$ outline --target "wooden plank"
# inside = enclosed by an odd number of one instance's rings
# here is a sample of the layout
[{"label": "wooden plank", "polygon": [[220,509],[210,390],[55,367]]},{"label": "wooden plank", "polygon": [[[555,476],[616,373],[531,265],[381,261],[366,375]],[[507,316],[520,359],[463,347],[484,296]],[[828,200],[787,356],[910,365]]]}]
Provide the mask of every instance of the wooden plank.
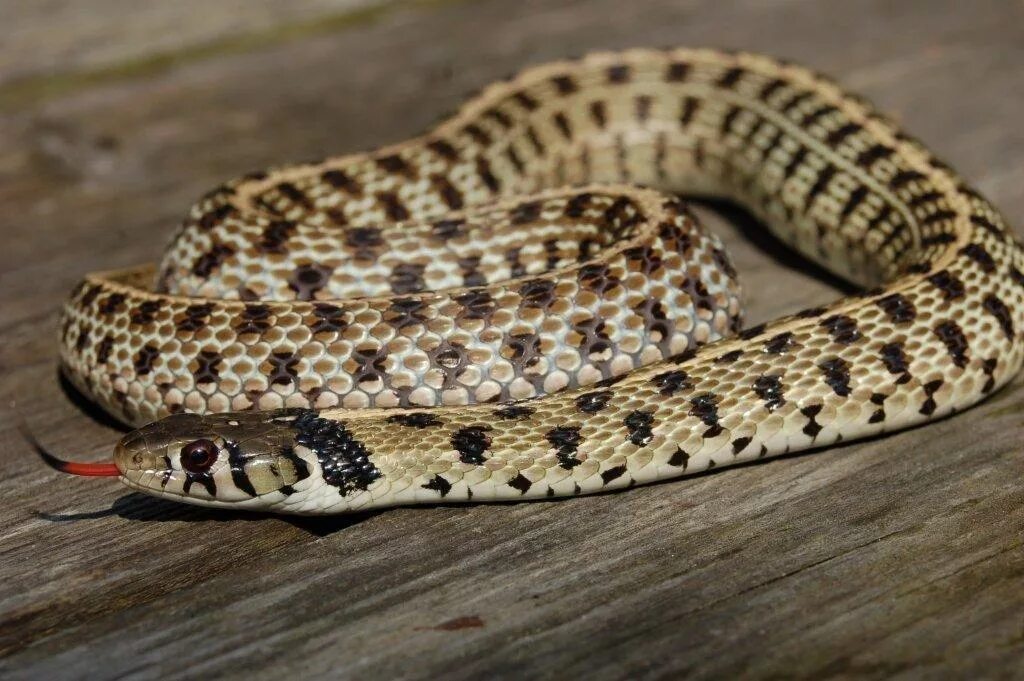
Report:
[{"label": "wooden plank", "polygon": [[383,5],[387,0],[294,0],[285,4],[268,0],[229,0],[212,3],[201,0],[179,0],[173,3],[139,3],[122,0],[91,0],[87,3],[70,0],[46,0],[26,3],[5,3],[0,9],[0,19],[5,27],[5,40],[0,45],[0,85],[13,81],[114,67],[123,69],[125,64],[143,65],[158,55],[182,54],[206,45],[230,43],[241,36],[257,33],[270,37],[300,25],[308,27]]},{"label": "wooden plank", "polygon": [[[367,678],[665,677],[1015,677],[1023,653],[1024,537],[1023,379],[975,410],[921,429],[811,454],[635,490],[562,502],[402,509],[349,518],[295,521],[207,512],[128,494],[102,481],[62,478],[42,467],[17,433],[15,411],[0,413],[0,509],[0,676],[7,678],[179,678],[200,676]],[[881,103],[995,200],[1014,222],[1024,216],[1024,132],[1018,122],[1024,95],[1024,6],[1008,1],[823,2],[539,0],[528,5],[488,0],[448,7],[394,12],[376,24],[238,54],[212,56],[160,73],[80,89],[7,111],[0,121],[0,202],[5,242],[0,254],[0,360],[4,405],[12,400],[48,445],[84,458],[103,456],[118,432],[61,393],[54,370],[54,310],[82,272],[152,259],[191,199],[226,177],[271,163],[363,148],[411,136],[453,107],[470,91],[525,64],[599,48],[646,44],[714,44],[772,52],[827,71]],[[797,264],[740,216],[702,213],[727,240],[748,289],[752,323],[829,299],[836,289],[797,270]]]}]

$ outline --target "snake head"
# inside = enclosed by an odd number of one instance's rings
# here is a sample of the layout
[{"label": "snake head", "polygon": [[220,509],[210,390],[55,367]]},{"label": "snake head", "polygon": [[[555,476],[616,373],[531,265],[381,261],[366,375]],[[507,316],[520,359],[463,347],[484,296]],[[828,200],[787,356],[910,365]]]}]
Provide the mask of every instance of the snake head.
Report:
[{"label": "snake head", "polygon": [[114,461],[122,479],[128,486],[150,494],[207,506],[235,506],[255,509],[271,507],[294,492],[294,487],[310,476],[311,464],[295,451],[296,434],[293,424],[298,414],[293,409],[275,412],[218,414],[214,415],[177,414],[154,422],[128,434],[116,445]]}]

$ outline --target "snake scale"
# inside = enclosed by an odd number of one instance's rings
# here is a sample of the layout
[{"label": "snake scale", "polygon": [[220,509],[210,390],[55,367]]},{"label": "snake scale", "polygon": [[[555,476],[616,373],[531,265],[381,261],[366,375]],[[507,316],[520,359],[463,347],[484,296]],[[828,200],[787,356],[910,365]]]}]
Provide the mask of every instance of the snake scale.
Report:
[{"label": "snake scale", "polygon": [[[62,464],[69,472],[118,476],[131,488],[191,503],[289,513],[328,514],[401,504],[556,498],[622,488],[904,428],[965,409],[1006,383],[1022,364],[1024,313],[1024,253],[995,208],[920,144],[864,101],[808,69],[759,55],[702,49],[624,50],[538,66],[489,87],[424,136],[381,150],[251,173],[212,190],[194,205],[160,265],[87,276],[63,309],[61,360],[72,383],[116,418],[137,427],[118,444],[111,464]],[[678,194],[727,198],[753,213],[781,240],[865,292],[742,331],[737,276],[719,241],[702,231]]]}]

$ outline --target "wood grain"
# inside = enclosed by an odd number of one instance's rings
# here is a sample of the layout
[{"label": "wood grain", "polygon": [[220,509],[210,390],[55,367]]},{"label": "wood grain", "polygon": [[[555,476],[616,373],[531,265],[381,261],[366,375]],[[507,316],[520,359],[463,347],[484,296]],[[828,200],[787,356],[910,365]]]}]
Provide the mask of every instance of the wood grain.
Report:
[{"label": "wood grain", "polygon": [[[60,388],[55,369],[56,307],[82,273],[154,259],[188,202],[226,177],[273,163],[365,148],[415,135],[481,85],[528,64],[596,49],[643,45],[706,44],[770,52],[828,72],[889,110],[990,197],[1016,225],[1024,219],[1024,6],[1014,1],[905,0],[649,1],[486,0],[393,10],[376,23],[228,54],[212,54],[162,71],[78,87],[7,108],[0,117],[0,361],[4,410],[0,423],[0,678],[192,678],[209,675],[255,678],[667,678],[1020,678],[1024,649],[1024,378],[978,408],[925,428],[820,452],[624,492],[559,502],[402,509],[354,517],[301,521],[207,512],[126,493],[108,481],[65,478],[43,467],[16,430],[21,416],[48,446],[83,460],[104,458],[119,431]],[[728,241],[746,285],[751,324],[837,296],[836,283],[811,276],[740,213],[715,209],[701,212]],[[188,27],[204,19],[183,8],[178,19]]]}]

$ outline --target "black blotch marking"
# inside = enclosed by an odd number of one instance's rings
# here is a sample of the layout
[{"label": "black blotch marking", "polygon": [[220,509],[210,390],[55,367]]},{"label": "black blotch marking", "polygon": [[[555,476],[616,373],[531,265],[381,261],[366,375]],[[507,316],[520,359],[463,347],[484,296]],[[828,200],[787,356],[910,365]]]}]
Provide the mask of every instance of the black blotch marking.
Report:
[{"label": "black blotch marking", "polygon": [[880,350],[880,358],[886,368],[891,374],[899,376],[895,383],[902,384],[910,380],[909,367],[909,361],[905,353],[902,342],[891,342],[882,346]]},{"label": "black blotch marking", "polygon": [[743,354],[743,349],[737,349],[725,353],[714,359],[715,364],[728,364],[737,361]]},{"label": "black blotch marking", "polygon": [[489,426],[481,425],[479,426],[469,426],[462,428],[454,433],[451,438],[452,447],[459,453],[461,461],[469,464],[480,465],[485,462],[483,455],[491,445],[491,438],[486,434],[493,429]]},{"label": "black blotch marking", "polygon": [[969,348],[967,340],[961,328],[955,321],[947,320],[937,325],[934,329],[935,334],[937,335],[946,347],[949,354],[955,365],[962,368],[965,367],[968,361],[967,355]]},{"label": "black blotch marking", "polygon": [[625,464],[620,465],[606,470],[601,473],[601,477],[604,485],[608,484],[612,481],[620,477],[626,473],[627,467]]},{"label": "black blotch marking", "polygon": [[494,415],[501,419],[510,420],[524,419],[535,413],[535,409],[524,406],[512,405],[500,408],[494,411]]},{"label": "black blotch marking", "polygon": [[913,182],[925,179],[924,175],[918,171],[912,170],[901,170],[890,180],[889,184],[891,189],[898,190],[908,185]]},{"label": "black blotch marking", "polygon": [[977,263],[986,273],[994,272],[996,268],[995,262],[986,249],[981,244],[972,243],[961,249],[961,253]]},{"label": "black blotch marking", "polygon": [[993,390],[995,383],[994,373],[997,366],[997,358],[990,358],[985,360],[984,361],[982,367],[983,371],[987,377],[986,383],[982,389],[982,394],[987,394]]},{"label": "black blotch marking", "polygon": [[925,393],[926,398],[919,411],[922,415],[931,416],[937,410],[937,403],[934,397],[935,393],[943,386],[943,379],[937,379],[924,384],[922,387]]},{"label": "black blotch marking", "polygon": [[281,182],[275,186],[275,189],[283,196],[290,201],[307,209],[311,207],[310,201],[306,194],[293,184],[289,182]]},{"label": "black blotch marking", "polygon": [[686,79],[690,69],[690,64],[683,62],[671,62],[666,71],[665,79],[670,82],[680,82]]},{"label": "black blotch marking", "polygon": [[751,443],[753,437],[742,437],[736,439],[732,441],[733,455],[737,455]]},{"label": "black blotch marking", "polygon": [[754,380],[752,387],[760,399],[764,400],[766,409],[771,412],[787,403],[784,397],[784,387],[780,376],[774,375],[763,375]]},{"label": "black blotch marking", "polygon": [[137,376],[144,376],[149,374],[152,370],[154,362],[160,353],[159,348],[151,344],[147,344],[140,349],[135,358],[133,364],[135,372]]},{"label": "black blotch marking", "polygon": [[387,422],[407,427],[422,428],[441,426],[442,422],[436,415],[426,412],[414,412],[416,413],[399,414],[393,415],[388,417]]},{"label": "black blotch marking", "polygon": [[987,312],[995,317],[1008,340],[1013,340],[1014,336],[1014,326],[1010,310],[1000,298],[993,294],[989,294],[983,301],[983,309]]},{"label": "black blotch marking", "polygon": [[808,422],[801,431],[813,439],[819,434],[824,427],[817,423],[816,418],[821,411],[824,405],[812,405],[800,409],[801,413],[808,419]]},{"label": "black blotch marking", "polygon": [[564,112],[556,112],[553,116],[553,121],[555,125],[564,138],[568,141],[572,141],[572,130],[568,119]]},{"label": "black blotch marking", "polygon": [[685,470],[691,456],[681,448],[677,446],[676,452],[672,455],[668,461],[668,465],[676,467],[681,467]]},{"label": "black blotch marking", "polygon": [[222,204],[216,208],[203,214],[198,223],[201,228],[205,230],[209,230],[220,223],[228,217],[238,212],[235,207],[229,204]]},{"label": "black blotch marking", "polygon": [[524,495],[529,490],[533,483],[521,473],[517,473],[515,477],[510,480],[507,484],[512,487],[520,491]]},{"label": "black blotch marking", "polygon": [[340,170],[327,170],[320,175],[323,181],[337,189],[340,189],[351,195],[360,195],[362,192],[362,187],[346,173]]},{"label": "black blotch marking", "polygon": [[427,145],[429,149],[442,158],[448,161],[454,161],[458,159],[459,155],[455,148],[448,142],[444,140],[438,139],[430,142]]},{"label": "black blotch marking", "polygon": [[738,335],[738,337],[743,340],[750,340],[764,333],[767,324],[761,324],[742,330]]},{"label": "black blotch marking", "polygon": [[631,69],[629,65],[623,64],[618,64],[608,67],[607,72],[607,78],[609,83],[616,84],[620,84],[628,82],[631,77]]},{"label": "black blotch marking", "polygon": [[719,423],[719,418],[717,404],[719,397],[712,393],[702,393],[690,399],[691,407],[688,414],[701,420],[705,425],[709,426],[703,435],[706,439],[715,437],[721,433],[723,429]]},{"label": "black blotch marking", "polygon": [[578,90],[578,86],[575,80],[571,76],[565,75],[560,75],[552,78],[551,80],[560,95],[566,95],[574,93]]},{"label": "black blotch marking", "polygon": [[834,165],[829,165],[820,171],[816,178],[814,183],[810,188],[805,196],[804,205],[805,211],[809,210],[814,201],[828,186],[836,174],[837,170]]},{"label": "black blotch marking", "polygon": [[688,374],[682,370],[673,370],[661,373],[653,377],[652,382],[658,388],[661,395],[666,396],[671,396],[683,390],[689,390],[693,388],[693,383]]},{"label": "black blotch marking", "polygon": [[904,324],[913,321],[916,317],[916,309],[910,300],[905,296],[899,293],[894,293],[874,301],[876,304],[886,314],[890,322],[894,324]]},{"label": "black blotch marking", "polygon": [[294,235],[297,230],[297,226],[295,222],[286,220],[275,220],[267,225],[262,233],[257,248],[263,252],[270,253],[284,253],[284,244]]},{"label": "black blotch marking", "polygon": [[764,352],[771,354],[781,354],[791,349],[795,345],[794,334],[791,332],[783,332],[766,341],[763,346]]},{"label": "black blotch marking", "polygon": [[222,265],[224,261],[235,253],[234,249],[219,243],[213,245],[208,252],[205,253],[196,260],[192,268],[192,274],[199,277],[206,278],[216,269]]},{"label": "black blotch marking", "polygon": [[421,486],[422,488],[437,491],[439,492],[442,498],[447,496],[451,489],[452,485],[446,479],[439,475],[435,475],[431,480]]},{"label": "black blotch marking", "polygon": [[130,317],[130,323],[134,325],[145,325],[153,322],[162,305],[160,301],[156,300],[146,300],[131,312]]},{"label": "black blotch marking", "polygon": [[849,122],[830,132],[825,141],[830,147],[835,148],[845,141],[847,137],[860,131],[862,127],[859,123]]},{"label": "black blotch marking", "polygon": [[775,78],[765,84],[759,92],[758,97],[763,101],[767,102],[774,94],[787,85],[786,81],[778,78]]},{"label": "black blotch marking", "polygon": [[851,317],[843,315],[833,315],[821,321],[821,326],[825,327],[829,332],[834,341],[843,345],[849,345],[863,337],[857,327],[856,321]]},{"label": "black blotch marking", "polygon": [[685,96],[682,100],[682,107],[680,112],[679,121],[682,126],[688,126],[693,119],[701,103],[697,98],[690,96]]},{"label": "black blotch marking", "polygon": [[850,386],[850,364],[845,360],[838,357],[834,357],[822,361],[818,363],[819,369],[823,372],[825,381],[832,389],[834,393],[842,397],[848,397],[851,391]]},{"label": "black blotch marking", "polygon": [[632,443],[638,447],[647,446],[653,437],[653,432],[652,428],[654,421],[654,416],[652,411],[634,410],[624,420],[624,424],[628,431],[628,438]]},{"label": "black blotch marking", "polygon": [[612,391],[597,391],[585,393],[577,397],[575,400],[576,407],[581,411],[591,414],[601,411],[608,403],[613,395]]},{"label": "black blotch marking", "polygon": [[258,496],[256,491],[245,470],[245,458],[237,442],[228,440],[224,442],[224,447],[228,452],[228,463],[234,485],[241,491],[253,497]]},{"label": "black blotch marking", "polygon": [[734,89],[740,79],[741,79],[745,72],[743,68],[737,67],[732,67],[723,73],[717,82],[718,86],[725,89]]},{"label": "black blotch marking", "polygon": [[947,270],[941,270],[927,277],[927,280],[934,286],[939,289],[943,296],[947,301],[962,298],[965,294],[965,287],[962,281],[953,275]]},{"label": "black blotch marking", "polygon": [[549,443],[556,448],[560,466],[566,469],[570,469],[582,463],[576,456],[577,451],[582,439],[579,426],[559,426],[550,430],[545,436]]},{"label": "black blotch marking", "polygon": [[871,168],[876,161],[889,157],[894,153],[894,149],[885,145],[880,144],[876,144],[860,154],[855,162],[861,167],[866,170]]},{"label": "black blotch marking", "polygon": [[296,433],[296,442],[312,451],[316,456],[320,464],[324,481],[328,484],[337,487],[342,497],[354,491],[365,491],[372,482],[380,478],[382,474],[369,459],[371,453],[362,442],[356,439],[341,422],[322,418],[314,411],[302,411],[291,423],[291,427]]}]

